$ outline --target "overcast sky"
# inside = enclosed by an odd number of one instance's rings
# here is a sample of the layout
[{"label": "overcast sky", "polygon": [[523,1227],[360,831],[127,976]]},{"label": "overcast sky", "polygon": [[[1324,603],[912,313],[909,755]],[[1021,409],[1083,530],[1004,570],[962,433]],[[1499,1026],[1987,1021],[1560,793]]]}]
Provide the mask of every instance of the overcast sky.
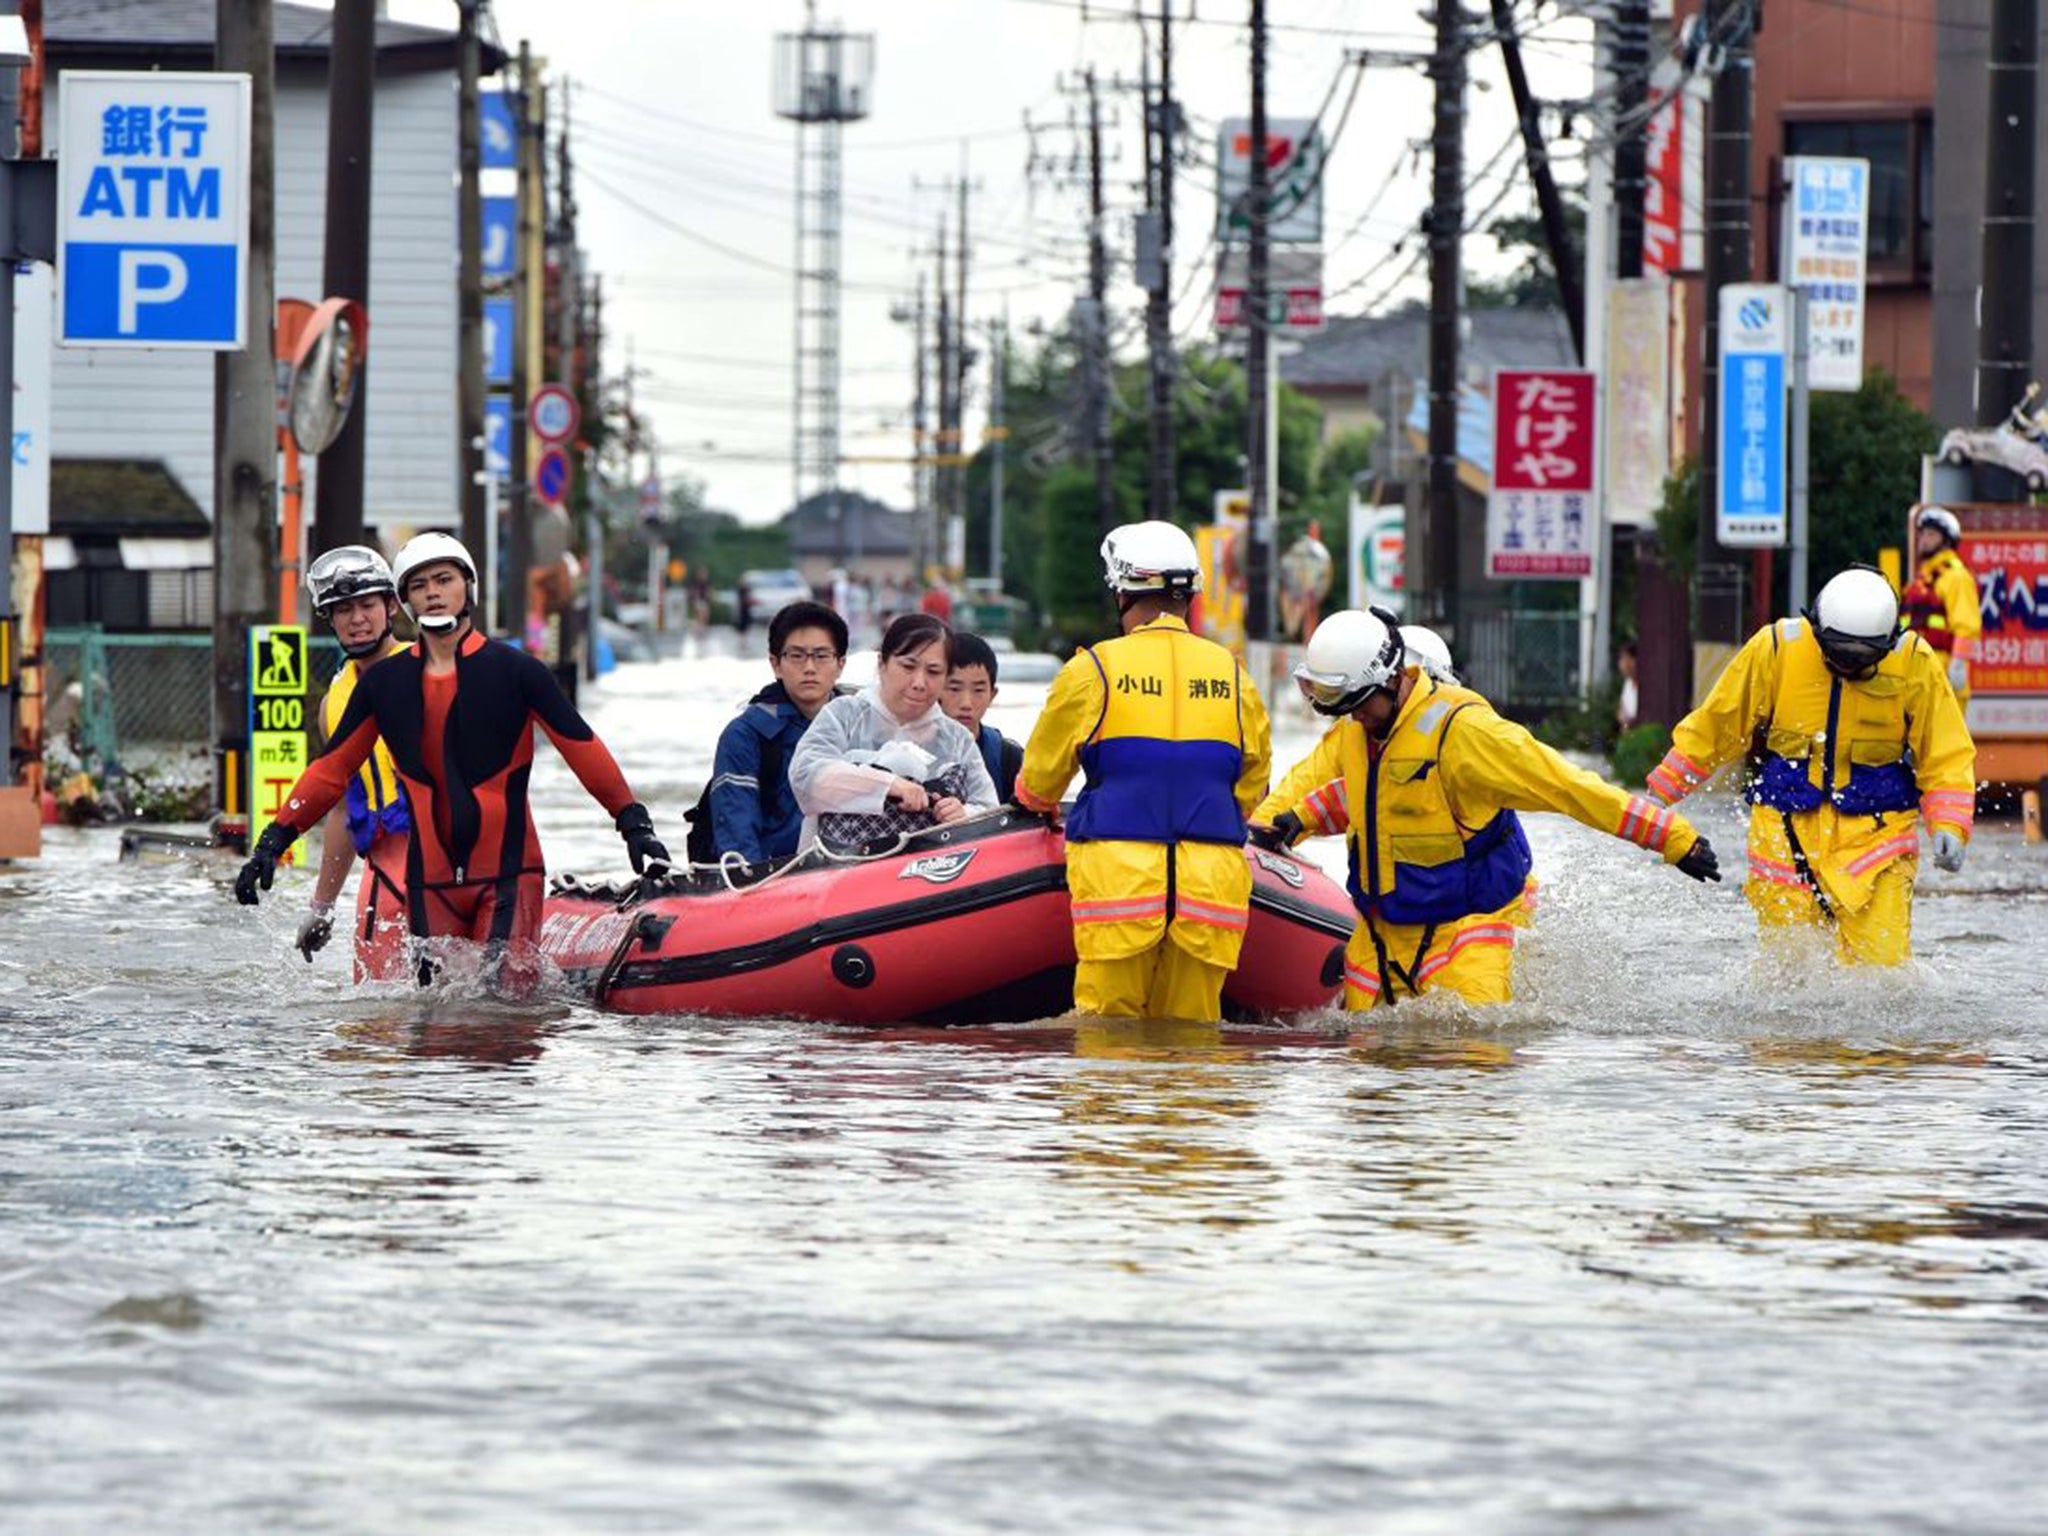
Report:
[{"label": "overcast sky", "polygon": [[[528,37],[552,81],[569,81],[582,245],[606,282],[609,369],[641,369],[639,397],[660,438],[664,474],[701,478],[713,503],[757,522],[777,518],[791,503],[794,127],[772,115],[770,83],[775,34],[803,27],[799,0],[734,5],[698,0],[493,0],[506,45]],[[1084,0],[851,0],[819,8],[819,19],[876,36],[872,117],[845,129],[842,452],[907,455],[913,359],[910,328],[890,318],[929,262],[944,198],[934,184],[965,169],[976,184],[969,308],[978,323],[1008,310],[1013,327],[1058,323],[1085,278],[1086,184],[1054,174],[1027,175],[1037,123],[1037,156],[1065,167],[1081,143],[1067,126],[1082,66],[1135,85],[1142,53],[1131,5]],[[1377,309],[1426,292],[1414,229],[1427,198],[1430,89],[1418,70],[1389,65],[1367,69],[1326,174],[1326,288],[1332,314]],[[1213,160],[1217,123],[1248,111],[1247,4],[1176,0],[1176,85],[1201,164],[1184,168],[1177,201],[1176,334],[1188,341],[1205,332],[1213,267]],[[1346,49],[1427,50],[1420,0],[1270,0],[1269,113],[1311,118],[1336,85],[1326,124],[1333,128],[1351,88]],[[1469,211],[1521,212],[1530,203],[1497,49],[1476,56],[1468,137]],[[1112,306],[1135,354],[1142,294],[1129,280],[1130,211],[1138,205],[1143,150],[1137,97],[1110,93]],[[1537,94],[1558,100],[1591,93],[1590,28],[1545,0],[1518,0]],[[907,469],[897,465],[848,465],[843,483],[907,506]],[[393,0],[395,17],[453,26],[449,0]],[[969,400],[969,441],[982,421],[985,370]],[[1490,240],[1469,240],[1468,263],[1497,267]]]}]

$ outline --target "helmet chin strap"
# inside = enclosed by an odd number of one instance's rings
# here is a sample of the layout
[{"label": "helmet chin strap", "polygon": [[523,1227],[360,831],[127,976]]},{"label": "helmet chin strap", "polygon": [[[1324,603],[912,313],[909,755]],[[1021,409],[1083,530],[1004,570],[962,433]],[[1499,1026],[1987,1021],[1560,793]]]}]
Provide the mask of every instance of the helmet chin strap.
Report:
[{"label": "helmet chin strap", "polygon": [[451,633],[465,620],[471,617],[474,612],[473,589],[465,583],[465,601],[461,609],[455,614],[414,615],[415,626],[426,633],[439,635]]},{"label": "helmet chin strap", "polygon": [[339,643],[345,654],[352,659],[376,654],[385,648],[392,636],[392,628],[387,618],[387,623],[377,635],[371,639],[353,646],[344,641]]}]

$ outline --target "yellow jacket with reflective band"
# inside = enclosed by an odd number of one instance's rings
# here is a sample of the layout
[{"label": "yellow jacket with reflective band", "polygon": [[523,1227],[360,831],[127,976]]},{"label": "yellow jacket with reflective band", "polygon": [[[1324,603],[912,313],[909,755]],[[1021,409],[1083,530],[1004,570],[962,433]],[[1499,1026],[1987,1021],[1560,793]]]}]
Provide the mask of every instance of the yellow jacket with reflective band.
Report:
[{"label": "yellow jacket with reflective band", "polygon": [[[404,798],[392,758],[380,736],[345,794],[346,819],[353,845],[359,854],[366,852],[380,836],[409,832],[411,824],[408,804]],[[331,741],[357,681],[360,664],[351,658],[337,672],[321,702],[320,717],[324,740]],[[393,642],[386,655],[403,648]]]},{"label": "yellow jacket with reflective band", "polygon": [[[1674,728],[1672,750],[1648,777],[1648,789],[1662,804],[1672,804],[1705,781],[1719,766],[1745,753],[1760,734],[1767,753],[1807,765],[1807,779],[1817,790],[1849,784],[1857,768],[1907,761],[1919,796],[1918,809],[1850,814],[1825,801],[1813,810],[1785,812],[1757,804],[1749,822],[1749,875],[1752,886],[1802,885],[1786,828],[1787,818],[1829,899],[1841,910],[1860,910],[1879,872],[1892,862],[1917,855],[1916,816],[1968,838],[1974,818],[1974,748],[1941,659],[1918,634],[1907,632],[1869,680],[1840,680],[1831,673],[1805,619],[1791,618],[1757,631],[1718,678],[1705,701]],[[1827,739],[1830,705],[1836,716],[1832,742]]]},{"label": "yellow jacket with reflective band", "polygon": [[[1252,877],[1242,849],[1241,821],[1264,793],[1270,769],[1269,725],[1264,706],[1240,663],[1227,649],[1189,633],[1178,618],[1162,617],[1126,635],[1076,653],[1056,676],[1015,783],[1018,802],[1039,811],[1055,809],[1076,772],[1086,766],[1088,779],[1070,822],[1067,862],[1078,956],[1084,961],[1123,959],[1157,945],[1164,935],[1204,963],[1234,967],[1247,920]],[[1219,765],[1228,763],[1227,805],[1217,804]]]},{"label": "yellow jacket with reflective band", "polygon": [[1915,629],[1925,633],[1933,647],[1973,661],[1978,653],[1983,628],[1977,579],[1954,549],[1945,547],[1921,563],[1915,588],[1924,588],[1933,600],[1923,608],[1912,602],[1915,592],[1909,588],[1908,603]]},{"label": "yellow jacket with reflective band", "polygon": [[[1356,882],[1368,895],[1393,889],[1398,866],[1441,867],[1464,860],[1466,845],[1505,811],[1552,811],[1637,844],[1674,864],[1690,851],[1698,835],[1684,818],[1625,792],[1567,761],[1520,726],[1501,718],[1484,698],[1469,690],[1441,685],[1411,668],[1412,687],[1382,745],[1375,749],[1362,726],[1347,717],[1328,732],[1308,759],[1297,765],[1253,815],[1263,824],[1290,810],[1303,821],[1306,836],[1347,833]],[[1494,907],[1519,899],[1519,875]]]}]

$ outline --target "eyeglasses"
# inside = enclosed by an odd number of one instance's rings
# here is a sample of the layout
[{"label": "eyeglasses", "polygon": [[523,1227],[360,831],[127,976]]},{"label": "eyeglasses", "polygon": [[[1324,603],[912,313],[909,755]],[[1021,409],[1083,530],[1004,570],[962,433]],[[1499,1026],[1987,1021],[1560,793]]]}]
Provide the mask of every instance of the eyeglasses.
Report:
[{"label": "eyeglasses", "polygon": [[777,660],[788,662],[798,667],[813,666],[824,667],[843,654],[830,647],[824,648],[787,648],[777,653]]}]

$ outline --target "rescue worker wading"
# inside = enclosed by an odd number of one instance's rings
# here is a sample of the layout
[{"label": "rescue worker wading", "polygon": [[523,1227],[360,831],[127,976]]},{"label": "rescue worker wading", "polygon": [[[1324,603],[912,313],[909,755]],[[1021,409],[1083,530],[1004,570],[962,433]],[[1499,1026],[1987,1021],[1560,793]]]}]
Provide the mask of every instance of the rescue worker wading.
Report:
[{"label": "rescue worker wading", "polygon": [[1907,624],[1945,658],[1947,676],[1960,702],[1967,704],[1970,693],[1970,668],[1981,650],[1982,618],[1977,580],[1958,552],[1963,529],[1954,514],[1943,508],[1931,507],[1921,510],[1915,526],[1917,577],[1901,597]]},{"label": "rescue worker wading", "polygon": [[1852,567],[1824,585],[1808,617],[1779,620],[1751,638],[1715,683],[1705,701],[1673,730],[1674,746],[1648,778],[1649,793],[1669,805],[1699,786],[1722,764],[1751,749],[1757,760],[1744,796],[1751,802],[1746,893],[1766,935],[1815,925],[1831,925],[1844,960],[1893,965],[1909,957],[1912,884],[1917,868],[1916,814],[1930,825],[1935,861],[1944,871],[1961,869],[1974,818],[1974,748],[1941,660],[1919,635],[1900,630],[1897,601],[1888,580],[1869,567]]},{"label": "rescue worker wading", "polygon": [[[390,980],[405,974],[407,925],[406,863],[410,826],[409,808],[388,748],[380,739],[347,787],[344,798],[327,816],[314,895],[298,935],[298,948],[308,962],[332,937],[332,910],[357,855],[363,860],[354,927],[354,979]],[[380,553],[365,546],[343,546],[321,555],[310,567],[307,578],[314,613],[331,627],[347,658],[320,702],[316,743],[324,751],[361,676],[382,659],[404,649],[391,630],[398,608],[394,575]]]},{"label": "rescue worker wading", "polygon": [[[278,857],[337,802],[382,738],[400,777],[412,814],[406,881],[410,932],[418,940],[457,938],[484,944],[485,981],[508,994],[529,990],[539,975],[538,935],[545,878],[541,846],[526,803],[535,723],[540,724],[587,790],[614,816],[636,873],[669,864],[645,807],[635,801],[610,753],[568,701],[545,664],[474,630],[475,564],[462,544],[445,534],[424,534],[407,543],[395,562],[399,595],[421,631],[420,641],[361,675],[322,753],[287,795],[281,815],[264,833],[236,882],[237,899],[252,906],[273,881]],[[420,979],[431,980],[434,956],[421,952]]]},{"label": "rescue worker wading", "polygon": [[1238,960],[1248,920],[1252,876],[1244,854],[1245,819],[1269,782],[1270,748],[1267,714],[1240,663],[1226,648],[1189,633],[1184,616],[1201,583],[1199,559],[1188,534],[1173,524],[1155,521],[1118,527],[1101,545],[1108,585],[1118,600],[1123,636],[1077,651],[1056,677],[1016,778],[1016,800],[1026,808],[1054,815],[1078,765],[1087,777],[1067,825],[1067,864],[1078,960],[1074,1003],[1084,1015],[1220,1020],[1222,985]]},{"label": "rescue worker wading", "polygon": [[1720,878],[1712,847],[1682,818],[1570,764],[1519,726],[1501,718],[1481,696],[1407,664],[1397,619],[1381,610],[1333,613],[1318,626],[1294,675],[1315,711],[1340,721],[1256,811],[1254,839],[1270,847],[1343,831],[1350,845],[1349,891],[1361,919],[1345,952],[1345,1006],[1360,1011],[1441,988],[1475,1004],[1510,1002],[1515,907],[1521,903],[1533,860],[1515,811],[1554,811],[1656,853],[1697,880]]}]

